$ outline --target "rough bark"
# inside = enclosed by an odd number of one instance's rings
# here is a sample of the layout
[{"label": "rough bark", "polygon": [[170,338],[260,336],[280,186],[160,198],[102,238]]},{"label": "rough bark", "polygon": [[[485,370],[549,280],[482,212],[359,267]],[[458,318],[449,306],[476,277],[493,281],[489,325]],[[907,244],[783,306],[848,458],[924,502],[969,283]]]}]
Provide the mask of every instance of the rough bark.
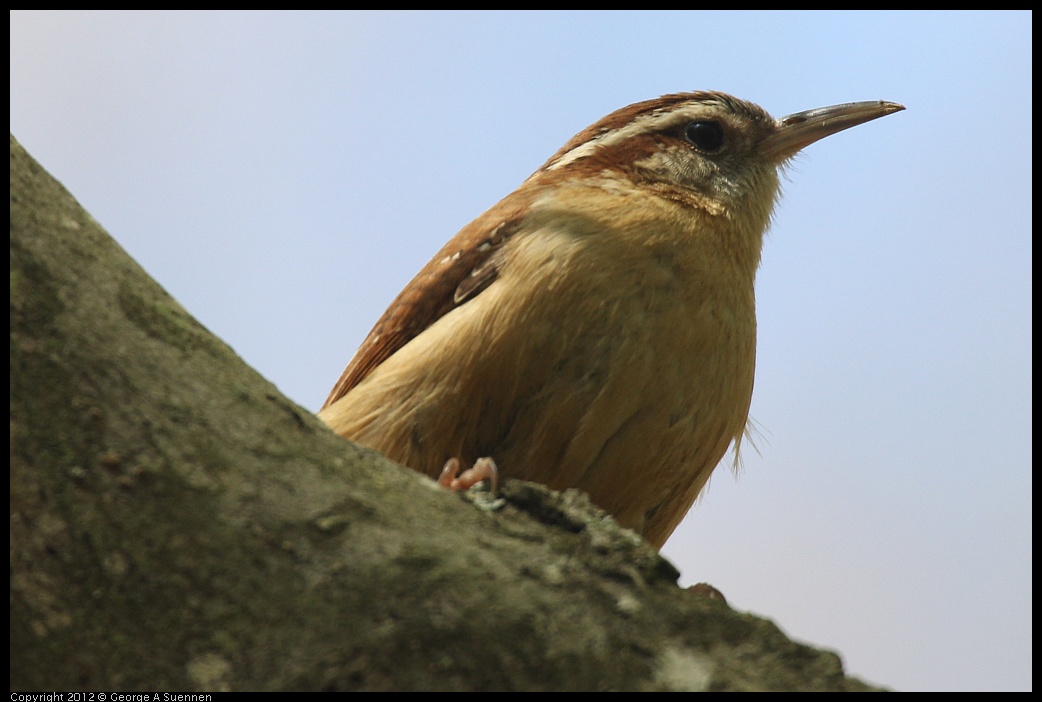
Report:
[{"label": "rough bark", "polygon": [[579,494],[508,482],[497,499],[437,490],[429,480],[331,434],[314,416],[285,398],[165,293],[11,137],[11,405],[11,688],[21,690],[528,690],[603,689],[648,690],[857,690],[866,686],[844,675],[838,655],[789,641],[773,624],[678,588],[675,569],[632,533],[620,529]]}]

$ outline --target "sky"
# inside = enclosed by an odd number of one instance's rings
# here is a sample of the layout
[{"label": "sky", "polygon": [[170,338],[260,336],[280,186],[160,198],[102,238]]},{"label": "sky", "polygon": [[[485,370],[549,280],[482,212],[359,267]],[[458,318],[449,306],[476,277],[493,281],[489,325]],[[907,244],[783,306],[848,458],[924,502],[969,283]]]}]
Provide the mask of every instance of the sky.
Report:
[{"label": "sky", "polygon": [[619,106],[673,92],[714,88],[751,100],[777,116],[842,102],[885,99],[908,109],[813,144],[787,169],[757,280],[759,344],[752,413],[757,429],[756,450],[746,449],[737,479],[724,465],[662,552],[681,569],[683,585],[708,580],[737,608],[769,617],[794,638],[840,652],[849,673],[900,690],[1029,690],[1032,678],[1031,519],[1031,14],[1027,12],[179,12],[11,11],[11,131],[145,269],[195,316],[290,398],[314,412],[386,305],[450,236],[513,189],[574,134]]}]

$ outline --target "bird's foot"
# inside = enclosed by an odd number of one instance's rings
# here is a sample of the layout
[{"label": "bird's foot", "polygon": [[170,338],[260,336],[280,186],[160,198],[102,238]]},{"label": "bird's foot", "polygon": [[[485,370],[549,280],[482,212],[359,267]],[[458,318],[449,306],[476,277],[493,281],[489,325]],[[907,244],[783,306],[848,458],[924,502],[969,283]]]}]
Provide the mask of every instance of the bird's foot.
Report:
[{"label": "bird's foot", "polygon": [[472,466],[460,473],[460,460],[454,457],[449,459],[444,466],[440,475],[437,480],[438,485],[454,491],[464,491],[483,481],[489,480],[490,492],[495,496],[498,484],[498,469],[492,458],[488,457],[479,458]]}]

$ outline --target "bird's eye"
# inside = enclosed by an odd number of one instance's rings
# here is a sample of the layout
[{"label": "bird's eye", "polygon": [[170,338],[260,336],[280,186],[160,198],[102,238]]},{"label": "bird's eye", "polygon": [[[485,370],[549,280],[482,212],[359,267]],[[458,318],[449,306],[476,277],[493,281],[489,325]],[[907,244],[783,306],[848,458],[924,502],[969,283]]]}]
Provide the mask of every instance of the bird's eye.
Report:
[{"label": "bird's eye", "polygon": [[711,153],[719,150],[724,142],[724,130],[717,121],[694,121],[687,124],[684,132],[687,140],[700,150]]}]

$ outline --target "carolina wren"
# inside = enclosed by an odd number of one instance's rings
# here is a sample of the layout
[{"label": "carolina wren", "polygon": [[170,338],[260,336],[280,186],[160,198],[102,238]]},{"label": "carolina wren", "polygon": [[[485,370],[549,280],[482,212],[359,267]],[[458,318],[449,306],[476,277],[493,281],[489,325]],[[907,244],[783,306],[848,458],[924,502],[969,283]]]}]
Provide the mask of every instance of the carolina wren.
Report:
[{"label": "carolina wren", "polygon": [[437,476],[450,458],[470,466],[483,457],[493,458],[504,476],[586,491],[595,503],[660,549],[687,511],[732,443],[737,451],[746,427],[753,386],[756,330],[754,279],[778,190],[778,169],[805,146],[829,135],[905,108],[883,101],[851,103],[801,112],[777,120],[754,104],[715,91],[670,94],[617,110],[576,135],[514,191],[457,233],[399,294],[368,335],[334,387],[319,415],[335,432],[428,475]]}]

